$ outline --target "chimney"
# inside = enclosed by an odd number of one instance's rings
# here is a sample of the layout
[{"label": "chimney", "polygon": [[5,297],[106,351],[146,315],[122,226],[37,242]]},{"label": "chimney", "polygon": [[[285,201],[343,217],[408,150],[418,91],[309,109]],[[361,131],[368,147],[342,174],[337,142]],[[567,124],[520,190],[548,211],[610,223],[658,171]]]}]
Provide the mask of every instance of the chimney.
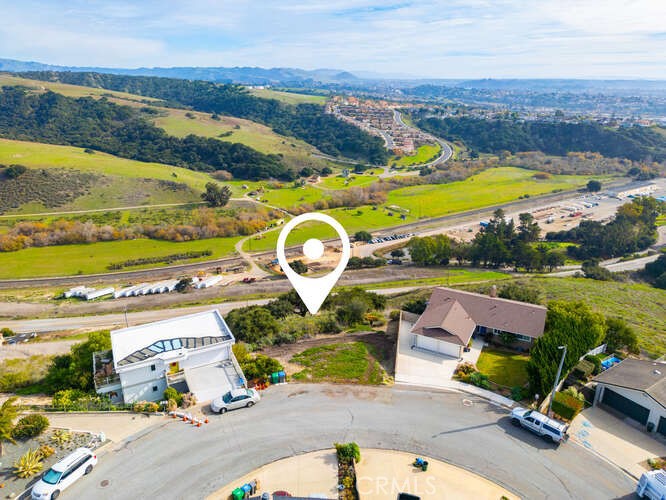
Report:
[{"label": "chimney", "polygon": [[489,296],[495,298],[497,297],[497,289],[496,285],[492,285],[489,291]]}]

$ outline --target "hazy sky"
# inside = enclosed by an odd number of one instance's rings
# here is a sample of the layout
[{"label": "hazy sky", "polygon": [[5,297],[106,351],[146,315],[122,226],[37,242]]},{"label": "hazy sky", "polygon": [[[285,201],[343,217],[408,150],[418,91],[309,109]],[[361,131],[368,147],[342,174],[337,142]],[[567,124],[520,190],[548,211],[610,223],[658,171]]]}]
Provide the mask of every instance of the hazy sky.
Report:
[{"label": "hazy sky", "polygon": [[240,0],[124,1],[12,1],[0,0],[0,57],[67,65],[124,67],[153,66],[239,66],[333,68],[420,77],[459,78],[498,77],[655,78],[666,79],[666,0],[451,0],[447,1],[353,0],[285,0],[255,1]]}]

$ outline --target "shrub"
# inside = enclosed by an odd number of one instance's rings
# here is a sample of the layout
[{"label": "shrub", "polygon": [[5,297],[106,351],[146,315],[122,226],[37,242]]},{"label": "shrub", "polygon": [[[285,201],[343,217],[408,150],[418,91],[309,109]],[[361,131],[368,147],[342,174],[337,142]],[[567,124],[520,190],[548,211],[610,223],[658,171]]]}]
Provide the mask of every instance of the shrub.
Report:
[{"label": "shrub", "polygon": [[399,320],[400,316],[400,311],[398,310],[392,310],[391,312],[390,310],[389,316],[390,320],[395,321]]},{"label": "shrub", "polygon": [[183,408],[188,408],[195,405],[197,401],[195,396],[191,393],[189,392],[183,394],[183,398],[182,405]]},{"label": "shrub", "polygon": [[168,399],[167,404],[167,410],[171,412],[171,411],[175,411],[178,407],[179,406],[175,399]]},{"label": "shrub", "polygon": [[52,447],[46,444],[42,444],[39,448],[38,450],[43,459],[47,459],[48,458],[55,453],[55,449]]},{"label": "shrub", "polygon": [[0,329],[0,335],[3,337],[10,337],[15,335],[15,333],[9,328],[5,328],[7,327]]},{"label": "shrub", "polygon": [[576,364],[572,371],[572,373],[576,378],[580,380],[584,380],[588,378],[593,372],[596,366],[591,362],[584,359]]},{"label": "shrub", "polygon": [[344,464],[348,464],[352,462],[352,460],[358,463],[361,460],[360,449],[357,443],[353,442],[344,444],[334,443],[338,460],[338,461]]},{"label": "shrub", "polygon": [[468,376],[475,372],[476,372],[476,368],[472,363],[468,362],[464,362],[459,364],[456,368],[454,374],[460,376],[460,377],[464,376]]},{"label": "shrub", "polygon": [[147,402],[145,401],[140,401],[133,403],[132,410],[133,411],[137,413],[142,413]]},{"label": "shrub", "polygon": [[520,401],[526,398],[527,396],[525,388],[518,386],[514,386],[511,390],[511,398],[515,401]]},{"label": "shrub", "polygon": [[487,389],[490,387],[487,375],[483,374],[479,372],[473,372],[469,377],[469,382],[474,385],[481,388]]},{"label": "shrub", "polygon": [[77,403],[87,396],[86,392],[76,389],[67,389],[55,393],[52,399],[52,406],[64,410],[69,410],[77,407]]},{"label": "shrub", "polygon": [[571,386],[566,389],[566,390],[562,391],[563,393],[573,397],[574,398],[580,401],[584,402],[585,398],[583,394],[575,387]]},{"label": "shrub", "polygon": [[51,442],[53,442],[56,446],[61,447],[65,444],[72,440],[72,434],[68,431],[63,429],[59,429],[54,431],[50,438]]},{"label": "shrub", "polygon": [[172,387],[168,387],[164,392],[164,399],[168,401],[170,400],[174,400],[177,406],[180,406],[182,402],[183,396],[183,395],[174,388]]},{"label": "shrub", "polygon": [[42,460],[43,458],[38,448],[34,450],[29,450],[14,463],[14,473],[20,478],[28,478],[33,476],[42,470],[43,466]]},{"label": "shrub", "polygon": [[50,423],[48,419],[45,416],[37,414],[33,414],[20,418],[12,431],[12,437],[15,439],[29,439],[37,436],[43,433],[48,427]]},{"label": "shrub", "polygon": [[594,366],[593,375],[598,375],[602,370],[601,360],[599,356],[593,355],[589,355],[585,356],[584,360],[589,362],[593,364]]},{"label": "shrub", "polygon": [[147,402],[144,406],[143,411],[146,412],[150,413],[154,413],[159,411],[159,404],[155,402]]},{"label": "shrub", "polygon": [[567,420],[571,420],[584,408],[584,402],[567,393],[561,392],[556,392],[552,405],[552,410],[561,417]]},{"label": "shrub", "polygon": [[283,370],[283,366],[275,359],[262,354],[257,354],[254,358],[250,357],[245,359],[242,363],[239,363],[245,375],[248,380],[264,378],[274,372]]}]

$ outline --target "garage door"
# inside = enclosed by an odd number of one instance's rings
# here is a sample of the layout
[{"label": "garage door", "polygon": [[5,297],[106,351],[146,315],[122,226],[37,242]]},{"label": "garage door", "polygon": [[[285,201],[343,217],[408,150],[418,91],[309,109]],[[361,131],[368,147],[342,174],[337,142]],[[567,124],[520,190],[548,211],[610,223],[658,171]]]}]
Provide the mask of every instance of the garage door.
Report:
[{"label": "garage door", "polygon": [[458,345],[424,336],[420,335],[415,335],[417,347],[423,349],[453,357],[458,357],[460,354],[460,348]]},{"label": "garage door", "polygon": [[603,403],[627,416],[644,425],[646,424],[649,416],[649,409],[642,406],[606,387],[603,394],[602,401]]},{"label": "garage door", "polygon": [[657,431],[658,432],[661,434],[666,436],[666,418],[662,417],[661,416],[658,424]]}]

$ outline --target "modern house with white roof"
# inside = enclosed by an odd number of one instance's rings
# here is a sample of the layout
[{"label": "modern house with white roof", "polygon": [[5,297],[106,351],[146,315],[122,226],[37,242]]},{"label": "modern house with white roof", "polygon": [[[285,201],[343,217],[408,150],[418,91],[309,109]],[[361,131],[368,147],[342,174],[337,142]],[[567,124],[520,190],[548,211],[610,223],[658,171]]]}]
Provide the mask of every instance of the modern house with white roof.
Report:
[{"label": "modern house with white roof", "polygon": [[218,310],[211,310],[152,323],[111,331],[112,352],[95,353],[93,357],[95,385],[98,394],[108,394],[112,400],[127,403],[139,401],[162,401],[165,388],[172,386],[182,392],[191,391],[199,401],[206,401],[214,398],[233,388],[243,387],[245,383],[243,374],[234,356],[231,348],[235,341],[234,337]]}]

